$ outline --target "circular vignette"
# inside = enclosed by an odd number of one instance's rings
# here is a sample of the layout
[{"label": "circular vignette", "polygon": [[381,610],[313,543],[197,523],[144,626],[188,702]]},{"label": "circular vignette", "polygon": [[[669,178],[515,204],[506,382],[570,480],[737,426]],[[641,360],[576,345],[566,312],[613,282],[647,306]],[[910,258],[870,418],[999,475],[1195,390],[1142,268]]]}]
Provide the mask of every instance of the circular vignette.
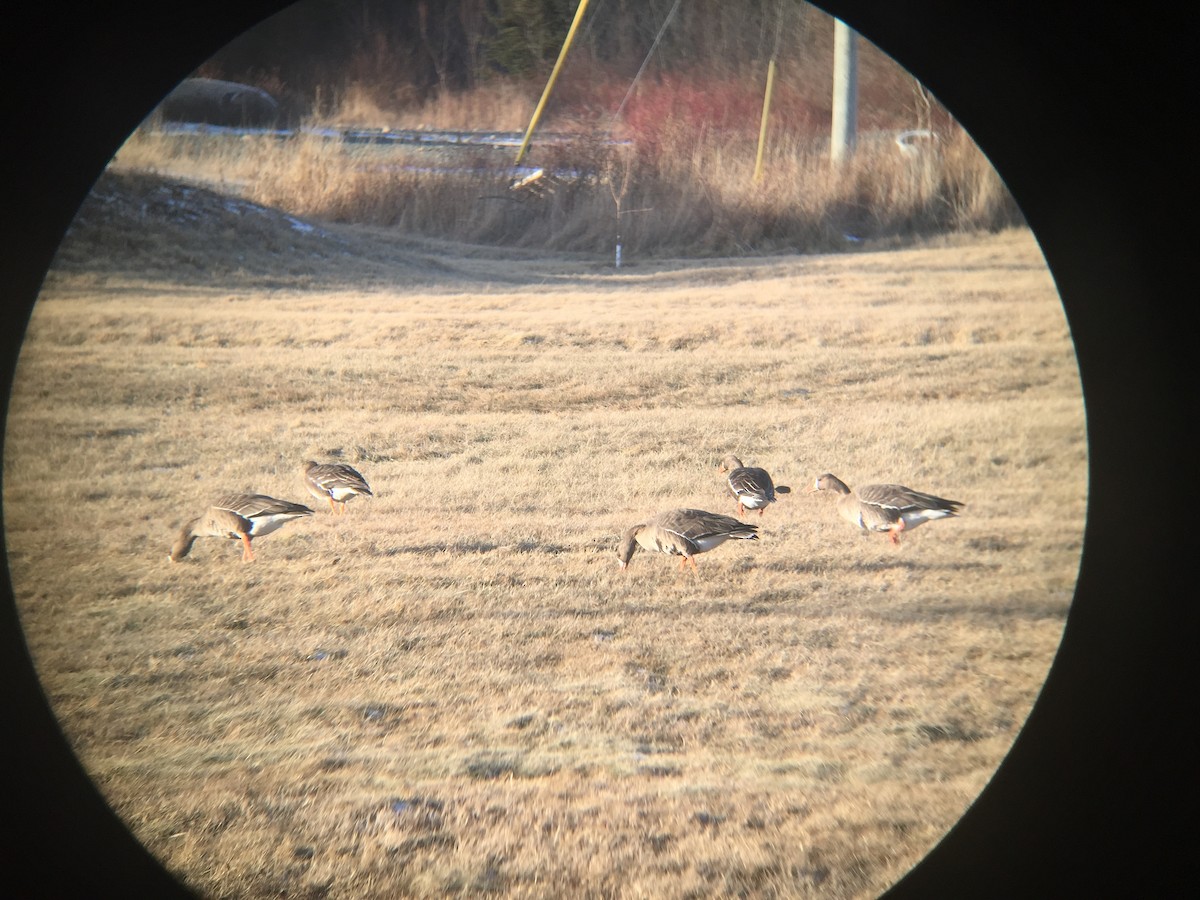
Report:
[{"label": "circular vignette", "polygon": [[[1172,690],[1187,622],[1175,611],[1186,604],[1177,533],[1168,519],[1132,518],[1126,505],[1173,478],[1191,387],[1182,378],[1183,329],[1171,327],[1181,237],[1173,230],[1184,201],[1173,182],[1183,147],[1167,142],[1149,151],[1140,125],[1167,111],[1188,80],[1158,41],[1178,23],[1112,15],[1087,17],[1030,3],[997,10],[946,11],[932,2],[877,3],[819,3],[848,22],[929,86],[981,145],[1020,203],[1057,280],[1078,352],[1087,408],[1093,485],[1077,599],[1051,676],[1012,752],[959,826],[891,894],[895,896],[1035,896],[1162,887],[1182,881],[1178,838],[1170,839],[1181,771],[1173,747],[1186,746]],[[54,10],[39,10],[12,30],[6,60],[16,89],[4,151],[8,200],[3,246],[6,289],[5,400],[25,323],[55,249],[80,202],[112,153],[169,88],[218,47],[285,3],[219,1],[163,13],[159,6],[135,3],[77,12],[64,24]],[[11,727],[6,775],[18,837],[8,848],[17,893],[74,897],[104,883],[151,897],[183,892],[123,829],[75,762],[48,708],[26,654],[7,584],[4,658]]]}]

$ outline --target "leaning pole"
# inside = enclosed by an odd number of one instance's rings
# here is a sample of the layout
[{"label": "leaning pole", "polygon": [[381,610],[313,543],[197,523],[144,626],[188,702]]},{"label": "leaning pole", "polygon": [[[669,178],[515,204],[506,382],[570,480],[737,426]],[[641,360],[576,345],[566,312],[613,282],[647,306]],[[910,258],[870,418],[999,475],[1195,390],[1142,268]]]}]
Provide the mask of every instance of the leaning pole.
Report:
[{"label": "leaning pole", "polygon": [[515,159],[516,164],[520,162],[528,147],[533,132],[541,116],[566,57],[589,0],[580,0],[574,19],[566,37],[557,60],[534,112]]},{"label": "leaning pole", "polygon": [[771,99],[775,77],[776,61],[773,56],[769,61],[767,78],[760,124],[760,128],[753,179],[755,183],[761,181]]}]

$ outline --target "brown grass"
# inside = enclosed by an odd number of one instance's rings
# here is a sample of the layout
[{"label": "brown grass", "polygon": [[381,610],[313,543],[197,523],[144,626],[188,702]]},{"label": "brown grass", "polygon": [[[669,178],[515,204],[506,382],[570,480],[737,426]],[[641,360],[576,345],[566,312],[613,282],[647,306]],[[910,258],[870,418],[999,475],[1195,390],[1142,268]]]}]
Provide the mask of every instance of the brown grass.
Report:
[{"label": "brown grass", "polygon": [[[556,174],[553,189],[539,195],[511,190],[516,152],[512,147],[437,149],[341,142],[309,130],[290,138],[163,134],[152,126],[139,130],[116,156],[117,171],[152,172],[207,182],[293,214],[343,223],[368,224],[460,242],[612,254],[619,237],[628,258],[666,255],[703,256],[806,250],[841,250],[865,239],[912,243],[919,236],[1001,229],[1022,223],[1020,212],[992,166],[965,132],[951,123],[931,150],[915,157],[902,154],[888,135],[865,136],[853,159],[841,166],[830,163],[826,141],[780,126],[772,131],[760,179],[755,179],[756,135],[672,123],[669,116],[654,134],[621,146],[605,143],[603,132],[581,131],[568,143],[534,141],[524,162]],[[439,107],[439,128],[458,128],[481,121],[474,105],[487,107],[488,97],[461,95],[462,116],[445,99]],[[363,124],[379,128],[377,115],[354,113]]]},{"label": "brown grass", "polygon": [[[240,242],[241,263],[204,255],[225,233],[220,221],[191,247],[216,273],[197,280],[74,250],[137,230],[76,228],[35,310],[18,366],[6,440],[4,504],[9,560],[22,622],[46,691],[80,759],[138,838],[179,877],[209,895],[380,897],[491,893],[516,896],[873,896],[925,855],[978,794],[1021,729],[1059,643],[1079,561],[1087,460],[1079,379],[1062,310],[1038,248],[1026,231],[904,251],[643,265],[620,272],[568,257],[455,253],[356,228],[256,233]],[[355,464],[378,492],[338,519],[323,511],[260,541],[257,562],[243,565],[234,543],[203,539],[181,564],[164,559],[173,529],[221,490],[251,489],[302,501],[298,463],[312,455]],[[644,552],[622,574],[614,553],[620,530],[655,510],[689,504],[732,513],[715,465],[730,451],[796,489],[764,514],[760,543],[726,545],[700,558],[698,575]],[[807,484],[828,469],[854,484],[891,478],[967,502],[963,516],[910,533],[900,547],[854,533]],[[321,272],[297,273],[297,250],[272,255],[268,239],[329,256]]]}]

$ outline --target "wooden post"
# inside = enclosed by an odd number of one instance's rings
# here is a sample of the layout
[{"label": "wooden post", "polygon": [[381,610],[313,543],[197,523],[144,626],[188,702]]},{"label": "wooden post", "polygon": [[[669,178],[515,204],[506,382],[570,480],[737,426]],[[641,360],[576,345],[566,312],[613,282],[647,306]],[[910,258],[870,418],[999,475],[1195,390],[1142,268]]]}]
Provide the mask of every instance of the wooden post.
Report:
[{"label": "wooden post", "polygon": [[771,98],[775,74],[776,63],[773,57],[769,62],[766,87],[764,97],[755,167],[753,181],[757,183],[761,180],[762,168]]},{"label": "wooden post", "polygon": [[514,162],[520,163],[527,149],[533,132],[540,118],[565,59],[588,4],[588,0],[580,0],[574,19],[566,37],[557,60],[532,117]]}]

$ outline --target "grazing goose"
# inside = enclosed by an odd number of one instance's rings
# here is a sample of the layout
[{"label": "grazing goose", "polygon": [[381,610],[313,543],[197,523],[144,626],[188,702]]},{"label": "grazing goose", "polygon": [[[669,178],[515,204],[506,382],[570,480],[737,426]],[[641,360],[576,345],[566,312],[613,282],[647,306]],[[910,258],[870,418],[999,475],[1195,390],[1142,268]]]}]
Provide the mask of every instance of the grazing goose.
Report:
[{"label": "grazing goose", "polygon": [[791,488],[783,485],[775,486],[768,472],[761,468],[744,466],[739,458],[729,454],[718,467],[721,472],[729,472],[728,479],[729,490],[736,500],[739,516],[744,515],[746,509],[758,509],[761,517],[768,504],[776,501],[776,493],[789,493]]},{"label": "grazing goose", "polygon": [[900,532],[912,529],[930,520],[956,516],[963,503],[942,498],[897,484],[872,484],[863,486],[854,491],[834,475],[827,473],[817,478],[809,493],[827,489],[841,495],[838,501],[838,510],[842,517],[861,529],[888,534],[893,544],[898,544]]},{"label": "grazing goose", "polygon": [[189,553],[196,538],[210,536],[241,540],[243,547],[243,561],[252,561],[254,556],[251,546],[252,539],[271,533],[294,518],[313,515],[313,510],[303,505],[259,494],[236,493],[222,496],[202,515],[184,524],[169,554],[170,562],[177,562]]},{"label": "grazing goose", "polygon": [[365,479],[357,470],[346,464],[319,464],[313,461],[306,461],[302,467],[303,480],[308,491],[317,499],[328,500],[331,510],[336,514],[344,514],[346,502],[359,495],[371,497],[373,493]]},{"label": "grazing goose", "polygon": [[713,549],[729,539],[758,540],[757,526],[743,523],[732,517],[696,509],[683,508],[666,511],[633,526],[625,534],[618,551],[621,567],[625,569],[638,546],[649,551],[656,551],[681,556],[680,569],[684,568],[688,562],[696,569],[694,555]]}]

